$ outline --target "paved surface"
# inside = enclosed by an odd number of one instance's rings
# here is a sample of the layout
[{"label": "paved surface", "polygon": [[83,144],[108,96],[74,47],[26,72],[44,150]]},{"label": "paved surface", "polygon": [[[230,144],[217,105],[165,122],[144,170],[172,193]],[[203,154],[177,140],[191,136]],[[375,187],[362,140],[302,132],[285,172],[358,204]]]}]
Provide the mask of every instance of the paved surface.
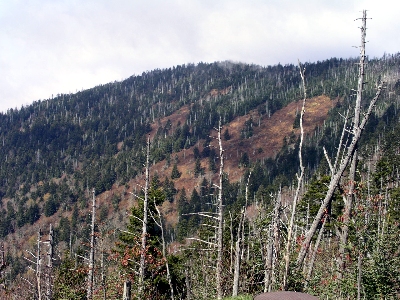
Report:
[{"label": "paved surface", "polygon": [[317,297],[307,294],[295,292],[285,291],[282,291],[278,292],[273,292],[260,294],[254,297],[254,300],[319,300]]}]

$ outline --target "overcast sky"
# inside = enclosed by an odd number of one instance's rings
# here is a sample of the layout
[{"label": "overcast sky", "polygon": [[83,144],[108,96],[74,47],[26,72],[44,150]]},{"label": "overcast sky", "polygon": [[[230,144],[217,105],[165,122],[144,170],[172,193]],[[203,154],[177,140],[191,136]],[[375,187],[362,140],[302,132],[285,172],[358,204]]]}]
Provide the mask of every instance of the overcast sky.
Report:
[{"label": "overcast sky", "polygon": [[362,16],[362,9],[368,9],[367,34],[367,54],[372,57],[381,57],[385,52],[392,54],[400,51],[400,1],[388,0],[157,0],[0,0],[0,111],[29,104],[36,100],[51,98],[52,94],[71,93],[131,76],[149,70],[166,68],[187,63],[209,62],[229,60],[258,64],[262,66],[293,63],[322,60],[334,57],[350,58],[358,56],[359,52],[355,47],[360,44],[360,21],[353,21]]}]

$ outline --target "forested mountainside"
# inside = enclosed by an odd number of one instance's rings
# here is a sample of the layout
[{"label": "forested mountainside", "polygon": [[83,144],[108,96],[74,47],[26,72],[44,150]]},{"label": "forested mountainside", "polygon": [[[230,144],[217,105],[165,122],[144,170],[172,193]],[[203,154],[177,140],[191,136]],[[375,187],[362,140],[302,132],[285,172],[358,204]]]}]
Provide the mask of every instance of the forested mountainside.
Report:
[{"label": "forested mountainside", "polygon": [[[127,280],[138,283],[135,260],[139,262],[144,195],[149,196],[149,245],[146,252],[145,296],[159,299],[177,297],[188,299],[208,299],[216,295],[214,262],[216,258],[213,223],[202,212],[214,212],[221,179],[225,213],[223,255],[224,275],[224,295],[231,295],[236,258],[241,256],[239,292],[251,294],[264,290],[268,270],[273,270],[269,289],[279,290],[284,264],[278,249],[283,247],[299,169],[300,121],[303,95],[302,82],[298,66],[290,65],[260,66],[229,62],[217,62],[182,65],[167,69],[149,71],[122,81],[102,85],[73,94],[63,94],[0,114],[0,190],[1,204],[0,233],[6,250],[2,272],[6,288],[5,295],[13,294],[21,276],[34,282],[34,272],[29,271],[26,250],[35,251],[38,228],[47,234],[50,222],[55,229],[54,244],[58,256],[49,272],[54,276],[54,299],[86,299],[86,260],[78,257],[88,256],[91,225],[92,189],[97,200],[96,226],[95,297],[122,298],[122,283]],[[335,262],[339,245],[337,230],[341,227],[346,179],[336,191],[321,230],[322,240],[315,257],[308,255],[304,269],[315,258],[314,274],[304,285],[304,274],[290,272],[289,289],[306,291],[320,296],[357,295],[357,263],[363,261],[363,293],[368,297],[394,297],[399,290],[399,245],[395,237],[399,229],[398,200],[398,106],[400,98],[400,53],[368,60],[361,108],[365,112],[380,80],[385,80],[385,89],[375,106],[359,143],[359,161],[356,181],[357,209],[353,212],[345,273],[338,277]],[[304,65],[307,91],[307,99],[303,121],[305,134],[302,146],[302,156],[305,172],[296,220],[295,235],[299,246],[318,209],[332,174],[325,156],[335,159],[340,141],[344,150],[350,145],[352,117],[358,73],[358,59],[333,59]],[[279,197],[281,214],[280,238],[270,234],[274,209]],[[276,244],[274,265],[268,265],[266,258],[272,241]],[[218,140],[225,151],[223,177],[220,173],[221,161]],[[149,190],[144,194],[147,159],[149,163]],[[168,252],[162,253],[161,226]],[[350,109],[347,130],[343,131],[346,112]],[[297,248],[294,244],[290,253],[295,259]],[[158,220],[157,207],[162,214]]]}]

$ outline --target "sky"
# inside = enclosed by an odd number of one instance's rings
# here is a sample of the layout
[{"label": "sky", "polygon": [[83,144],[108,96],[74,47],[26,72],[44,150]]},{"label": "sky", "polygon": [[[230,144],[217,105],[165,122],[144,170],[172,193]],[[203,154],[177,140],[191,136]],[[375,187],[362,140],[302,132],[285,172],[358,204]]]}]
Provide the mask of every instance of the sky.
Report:
[{"label": "sky", "polygon": [[393,54],[400,51],[400,1],[387,0],[189,0],[6,0],[0,0],[0,112],[28,105],[34,101],[48,99],[59,94],[73,93],[99,85],[122,80],[134,75],[139,75],[143,72],[191,63],[223,61],[227,60],[264,66],[302,62],[315,62],[335,57],[347,58],[359,56],[359,49],[352,47],[360,45],[360,30],[362,10],[367,9],[367,35],[366,53],[371,57],[381,57],[385,53]]}]

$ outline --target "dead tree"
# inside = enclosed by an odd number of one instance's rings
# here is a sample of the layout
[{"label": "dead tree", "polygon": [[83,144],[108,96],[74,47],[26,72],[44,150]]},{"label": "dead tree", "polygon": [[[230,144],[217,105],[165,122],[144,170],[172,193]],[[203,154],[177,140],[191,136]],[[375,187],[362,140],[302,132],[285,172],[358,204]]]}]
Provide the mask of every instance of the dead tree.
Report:
[{"label": "dead tree", "polygon": [[93,295],[94,273],[94,266],[95,236],[95,216],[96,206],[95,193],[95,189],[93,189],[92,194],[93,199],[92,200],[92,210],[91,231],[90,247],[89,264],[88,275],[87,282],[88,280],[87,293],[87,299],[92,299]]},{"label": "dead tree", "polygon": [[322,237],[324,230],[324,229],[328,216],[325,216],[316,241],[314,247],[314,249],[312,253],[311,259],[308,266],[308,270],[306,278],[306,282],[305,285],[307,286],[308,283],[311,277],[314,266],[315,261],[318,250]]},{"label": "dead tree", "polygon": [[219,185],[218,187],[219,191],[218,196],[218,220],[217,243],[217,263],[216,272],[217,294],[217,298],[218,300],[222,299],[223,295],[222,277],[222,273],[223,269],[222,270],[223,242],[223,221],[224,223],[223,214],[223,189],[224,155],[224,151],[222,146],[221,131],[221,121],[220,119],[218,130],[218,139],[220,159],[219,181]]},{"label": "dead tree", "polygon": [[247,207],[248,201],[248,189],[251,173],[250,171],[247,182],[245,192],[245,205],[242,210],[241,213],[238,229],[237,235],[237,239],[235,245],[235,254],[234,271],[234,275],[232,293],[232,297],[236,297],[238,295],[239,285],[240,270],[242,250],[244,223],[245,212]]},{"label": "dead tree", "polygon": [[157,212],[159,221],[157,222],[154,216],[152,216],[153,220],[158,227],[159,227],[161,231],[162,247],[162,254],[165,261],[166,266],[167,278],[170,289],[171,296],[171,300],[174,300],[174,291],[172,283],[171,275],[169,267],[169,265],[166,253],[166,244],[164,234],[164,230],[163,226],[161,213],[158,207],[157,206],[155,200],[154,202],[154,206]]},{"label": "dead tree", "polygon": [[37,292],[38,300],[40,300],[42,299],[41,288],[41,250],[40,246],[41,240],[41,232],[40,228],[38,232],[37,243],[37,253],[36,260],[36,274],[37,288]]},{"label": "dead tree", "polygon": [[140,258],[139,271],[139,285],[138,292],[140,298],[143,294],[144,288],[144,279],[146,254],[147,240],[147,236],[148,214],[148,201],[149,179],[149,166],[150,144],[150,137],[148,137],[146,151],[145,181],[144,192],[143,211],[142,229],[141,246]]},{"label": "dead tree", "polygon": [[37,239],[37,246],[36,255],[31,252],[27,250],[26,251],[36,260],[34,261],[23,256],[24,259],[35,265],[35,269],[33,269],[30,265],[29,268],[30,269],[35,272],[35,275],[36,283],[34,284],[28,280],[22,277],[20,278],[22,279],[30,285],[34,290],[33,294],[35,294],[38,300],[42,300],[41,274],[42,273],[41,266],[41,245],[40,247],[41,239],[41,229],[39,228]]},{"label": "dead tree", "polygon": [[49,300],[53,298],[53,269],[53,263],[54,257],[53,259],[54,247],[54,234],[52,226],[50,223],[49,236],[47,243],[49,244],[49,248],[47,254],[47,260],[46,289],[46,296]]},{"label": "dead tree", "polygon": [[274,207],[272,219],[268,235],[268,240],[266,257],[265,262],[264,290],[264,292],[271,292],[273,284],[275,280],[275,266],[278,259],[280,248],[280,225],[282,209],[281,202],[281,191],[279,190]]},{"label": "dead tree", "polygon": [[305,81],[305,71],[299,61],[299,66],[303,89],[304,94],[300,116],[300,139],[298,157],[299,155],[299,163],[300,173],[297,177],[297,187],[293,201],[292,205],[292,209],[290,221],[288,228],[288,233],[285,252],[284,258],[285,264],[282,286],[283,290],[287,290],[288,286],[289,265],[290,261],[290,250],[292,243],[292,239],[294,222],[296,211],[296,207],[299,200],[300,195],[301,187],[303,183],[304,172],[304,168],[302,158],[302,148],[304,136],[303,119],[305,111],[305,107],[307,96]]},{"label": "dead tree", "polygon": [[[341,279],[345,269],[345,260],[346,250],[345,252],[349,231],[349,225],[354,198],[355,182],[355,176],[358,158],[357,155],[357,145],[352,157],[351,162],[348,184],[348,192],[346,198],[343,216],[343,224],[341,229],[339,249],[338,270],[338,278]],[[366,54],[365,56],[366,18],[366,9],[363,12],[361,31],[361,38],[360,55],[359,70],[357,91],[356,98],[353,127],[359,127],[361,108],[361,104],[363,93],[365,70],[365,62]]]},{"label": "dead tree", "polygon": [[1,255],[0,272],[0,282],[3,288],[6,288],[6,285],[4,276],[4,269],[5,269],[7,265],[6,263],[5,256],[4,244],[2,241],[1,246]]},{"label": "dead tree", "polygon": [[[329,185],[328,190],[316,216],[310,228],[307,233],[304,241],[299,252],[298,257],[296,263],[298,270],[303,265],[304,259],[309,249],[311,241],[320,223],[326,209],[330,203],[333,195],[345,170],[349,164],[352,159],[355,152],[356,151],[361,134],[366,125],[370,115],[375,105],[381,94],[384,87],[384,83],[379,81],[376,93],[374,97],[371,101],[368,108],[364,113],[361,121],[358,126],[354,125],[351,131],[352,137],[350,145],[347,148],[347,150],[344,155],[337,170],[333,170],[331,180]],[[365,84],[362,80],[360,84]],[[365,53],[362,54],[365,56]]]}]

